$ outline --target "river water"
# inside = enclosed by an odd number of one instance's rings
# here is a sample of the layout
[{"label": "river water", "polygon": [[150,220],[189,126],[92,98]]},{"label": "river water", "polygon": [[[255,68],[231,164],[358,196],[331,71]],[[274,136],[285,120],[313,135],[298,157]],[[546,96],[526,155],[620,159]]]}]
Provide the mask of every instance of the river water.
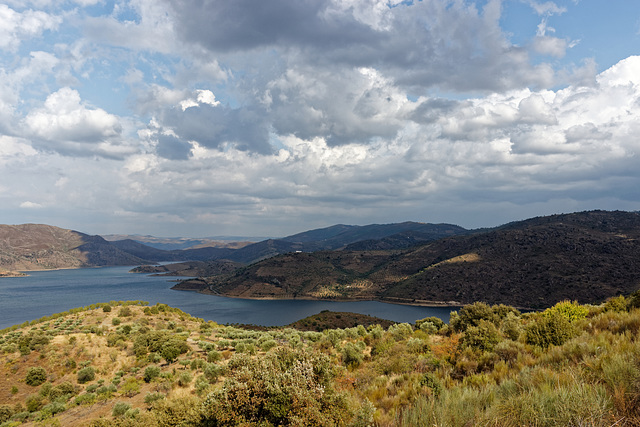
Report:
[{"label": "river water", "polygon": [[372,301],[344,302],[292,300],[251,300],[220,297],[170,289],[175,283],[176,278],[158,277],[129,273],[130,267],[106,267],[99,268],[29,272],[29,277],[0,278],[0,329],[59,312],[100,302],[135,300],[147,301],[151,304],[164,303],[197,317],[223,324],[228,323],[241,323],[268,326],[283,326],[324,310],[360,313],[399,322],[411,322],[429,316],[436,316],[448,323],[451,308],[442,307],[419,307],[384,303]]}]

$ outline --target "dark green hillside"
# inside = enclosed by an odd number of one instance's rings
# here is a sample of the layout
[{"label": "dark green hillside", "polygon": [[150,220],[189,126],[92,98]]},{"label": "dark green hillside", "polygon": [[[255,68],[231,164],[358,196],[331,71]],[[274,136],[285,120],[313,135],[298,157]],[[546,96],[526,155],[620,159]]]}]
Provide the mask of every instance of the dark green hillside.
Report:
[{"label": "dark green hillside", "polygon": [[311,253],[290,253],[273,257],[240,269],[227,278],[213,278],[209,280],[210,292],[229,296],[255,298],[351,299],[373,299],[381,290],[366,278],[373,271],[389,261],[390,252],[364,252],[320,251]]},{"label": "dark green hillside", "polygon": [[[601,301],[615,295],[632,292],[640,288],[640,214],[621,212],[588,212],[539,218],[512,224],[486,233],[441,241],[422,247],[407,255],[397,264],[388,266],[384,271],[411,273],[410,277],[388,288],[384,297],[470,302],[480,300],[526,307],[542,308],[567,298],[584,303]],[[422,264],[423,268],[416,272],[416,267]]]},{"label": "dark green hillside", "polygon": [[[375,224],[363,226],[356,226],[338,225],[321,229],[312,230],[280,239],[272,239],[252,244],[237,250],[225,257],[231,260],[244,263],[251,263],[284,253],[298,251],[308,252],[343,249],[348,245],[363,241],[373,241],[390,237],[402,233],[414,233],[423,241],[429,241],[465,233],[468,231],[456,225],[444,224],[430,224],[411,222],[392,224]],[[369,243],[371,249],[378,249]],[[398,247],[406,247],[405,244]]]},{"label": "dark green hillside", "polygon": [[566,298],[588,304],[598,302],[610,297],[640,289],[640,215],[636,213],[594,211],[545,217],[513,223],[494,229],[444,239],[408,249],[379,251],[327,251],[311,253],[293,253],[262,261],[240,270],[225,279],[206,280],[211,286],[211,291],[224,295],[252,298],[302,298],[379,299],[393,302],[466,304],[479,300],[530,308],[544,308]]},{"label": "dark green hillside", "polygon": [[369,327],[379,325],[386,329],[397,322],[357,313],[343,312],[333,312],[326,309],[321,312],[297,321],[287,326],[295,329],[305,331],[322,331],[330,329],[341,329],[355,327],[361,325],[365,327]]}]

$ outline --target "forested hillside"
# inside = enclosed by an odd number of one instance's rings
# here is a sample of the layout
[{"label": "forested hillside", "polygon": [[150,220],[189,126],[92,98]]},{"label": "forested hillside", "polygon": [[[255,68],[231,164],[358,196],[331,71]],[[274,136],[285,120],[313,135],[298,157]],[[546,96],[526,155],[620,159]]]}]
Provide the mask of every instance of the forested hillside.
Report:
[{"label": "forested hillside", "polygon": [[199,282],[203,291],[236,297],[257,298],[373,299],[405,303],[458,305],[480,301],[502,303],[525,308],[545,308],[567,298],[584,303],[598,303],[609,297],[633,292],[640,287],[640,214],[633,212],[615,212],[593,211],[529,219],[496,228],[438,240],[406,249],[321,251],[312,253],[290,253],[271,258],[240,269],[225,277],[204,278]]}]

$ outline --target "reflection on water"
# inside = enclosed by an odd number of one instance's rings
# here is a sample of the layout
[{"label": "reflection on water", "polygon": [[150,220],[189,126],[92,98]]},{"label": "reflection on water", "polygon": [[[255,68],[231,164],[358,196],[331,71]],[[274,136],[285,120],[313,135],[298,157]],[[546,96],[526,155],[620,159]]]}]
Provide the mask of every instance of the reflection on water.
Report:
[{"label": "reflection on water", "polygon": [[450,308],[417,307],[382,303],[372,301],[350,302],[289,300],[256,300],[236,299],[172,290],[175,278],[157,277],[128,273],[129,267],[109,267],[103,268],[31,272],[28,277],[12,278],[0,278],[0,329],[55,313],[100,302],[134,300],[144,300],[151,304],[164,303],[182,310],[194,316],[220,323],[243,323],[267,326],[282,326],[324,310],[355,312],[400,322],[411,322],[429,316],[437,316],[448,323]]}]

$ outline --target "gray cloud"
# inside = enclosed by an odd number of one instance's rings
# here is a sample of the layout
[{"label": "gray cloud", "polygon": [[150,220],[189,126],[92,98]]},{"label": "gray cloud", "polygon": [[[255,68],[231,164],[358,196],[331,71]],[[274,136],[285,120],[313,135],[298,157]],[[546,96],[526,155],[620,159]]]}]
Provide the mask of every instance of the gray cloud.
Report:
[{"label": "gray cloud", "polygon": [[265,120],[264,112],[253,108],[246,108],[236,109],[220,106],[213,106],[205,104],[183,109],[175,107],[164,110],[160,116],[162,125],[171,128],[183,141],[195,141],[208,148],[220,148],[231,146],[244,151],[251,151],[263,154],[271,154],[271,146],[269,142],[268,124]]}]

